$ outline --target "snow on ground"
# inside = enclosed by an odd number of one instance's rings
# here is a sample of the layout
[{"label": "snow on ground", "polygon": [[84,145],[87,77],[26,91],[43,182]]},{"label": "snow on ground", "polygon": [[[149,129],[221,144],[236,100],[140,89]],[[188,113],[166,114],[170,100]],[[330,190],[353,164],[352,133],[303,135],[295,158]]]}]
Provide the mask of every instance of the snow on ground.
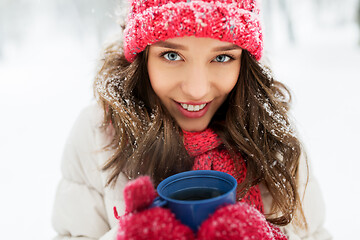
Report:
[{"label": "snow on ground", "polygon": [[[51,225],[51,211],[57,184],[60,178],[60,158],[67,135],[80,110],[92,101],[92,82],[99,51],[99,45],[93,36],[80,40],[53,28],[51,17],[38,22],[22,45],[8,43],[0,60],[0,107],[2,111],[0,129],[0,187],[3,191],[0,207],[1,216],[0,220],[1,236],[5,239],[49,239],[55,234]],[[335,239],[352,239],[357,238],[360,212],[357,207],[357,201],[360,197],[359,182],[357,176],[360,165],[358,150],[360,130],[357,126],[360,121],[359,95],[358,90],[360,86],[358,72],[360,61],[360,50],[355,44],[357,31],[354,25],[348,27],[311,30],[311,34],[300,34],[298,45],[278,44],[267,50],[267,56],[277,78],[287,84],[293,92],[294,100],[293,116],[296,122],[309,155],[314,173],[321,185],[327,209],[327,217],[325,225],[332,233]]]}]

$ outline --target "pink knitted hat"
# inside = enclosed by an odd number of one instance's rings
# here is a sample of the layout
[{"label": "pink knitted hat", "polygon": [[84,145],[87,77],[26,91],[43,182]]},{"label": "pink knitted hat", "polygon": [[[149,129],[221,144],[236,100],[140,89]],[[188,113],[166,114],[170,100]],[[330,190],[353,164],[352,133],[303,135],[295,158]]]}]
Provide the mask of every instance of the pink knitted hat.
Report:
[{"label": "pink knitted hat", "polygon": [[126,28],[124,32],[124,45],[125,57],[129,62],[133,62],[137,54],[145,49],[145,47],[158,41],[162,41],[173,38],[186,36],[207,37],[233,43],[248,51],[256,60],[260,60],[263,48],[262,32],[259,17],[259,9],[255,0],[131,0],[131,7],[128,15]]}]

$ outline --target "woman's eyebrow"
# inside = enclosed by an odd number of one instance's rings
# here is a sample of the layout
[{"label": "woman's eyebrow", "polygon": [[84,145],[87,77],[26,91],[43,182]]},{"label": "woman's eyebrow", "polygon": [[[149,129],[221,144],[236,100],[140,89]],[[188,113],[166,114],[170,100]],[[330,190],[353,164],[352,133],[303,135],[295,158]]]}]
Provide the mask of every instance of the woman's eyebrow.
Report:
[{"label": "woman's eyebrow", "polygon": [[[163,41],[159,41],[153,44],[152,45],[152,46],[168,48],[175,49],[183,50],[187,50],[189,49],[185,46],[180,44],[167,42]],[[212,49],[213,52],[226,51],[234,50],[242,48],[237,45],[233,44],[232,45],[228,45],[224,46],[216,47]]]},{"label": "woman's eyebrow", "polygon": [[242,48],[237,45],[233,44],[233,45],[222,46],[220,47],[216,47],[212,49],[213,52],[226,51],[228,51],[233,50],[240,49]]},{"label": "woman's eyebrow", "polygon": [[183,50],[188,50],[188,48],[182,45],[168,42],[160,41],[157,42],[152,45],[153,46],[168,48]]}]

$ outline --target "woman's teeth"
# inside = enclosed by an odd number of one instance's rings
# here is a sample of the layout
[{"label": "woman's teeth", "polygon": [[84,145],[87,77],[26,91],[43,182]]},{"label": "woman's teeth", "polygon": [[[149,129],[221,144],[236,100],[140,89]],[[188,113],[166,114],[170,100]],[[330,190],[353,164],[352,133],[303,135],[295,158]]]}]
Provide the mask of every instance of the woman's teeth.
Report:
[{"label": "woman's teeth", "polygon": [[185,109],[189,111],[199,111],[203,109],[206,105],[206,104],[197,105],[183,104],[181,103],[180,105]]}]

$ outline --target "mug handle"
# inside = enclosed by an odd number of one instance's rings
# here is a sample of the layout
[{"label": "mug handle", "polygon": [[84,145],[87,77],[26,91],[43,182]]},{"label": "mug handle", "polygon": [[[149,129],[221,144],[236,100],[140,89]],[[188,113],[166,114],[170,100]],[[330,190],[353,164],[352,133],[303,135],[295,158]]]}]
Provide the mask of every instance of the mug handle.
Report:
[{"label": "mug handle", "polygon": [[162,207],[166,206],[168,202],[160,197],[156,197],[158,198],[155,198],[153,202],[149,207],[149,209],[151,208],[158,207]]}]

